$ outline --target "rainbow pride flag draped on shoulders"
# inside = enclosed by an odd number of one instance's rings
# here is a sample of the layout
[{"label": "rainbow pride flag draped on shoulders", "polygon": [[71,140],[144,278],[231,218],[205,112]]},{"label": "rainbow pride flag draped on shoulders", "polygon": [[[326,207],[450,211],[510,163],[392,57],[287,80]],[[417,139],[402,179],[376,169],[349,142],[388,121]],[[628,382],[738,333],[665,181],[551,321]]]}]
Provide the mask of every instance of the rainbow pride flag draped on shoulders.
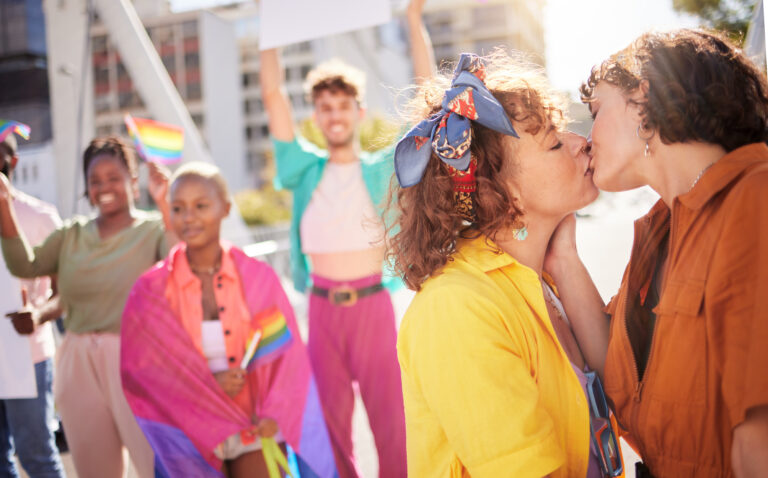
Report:
[{"label": "rainbow pride flag draped on shoulders", "polygon": [[[165,293],[170,276],[169,259],[165,259],[140,277],[132,289],[123,314],[121,337],[121,374],[124,391],[129,404],[155,453],[155,477],[222,477],[220,462],[213,450],[228,437],[250,427],[251,419],[219,386],[203,357],[171,307]],[[266,264],[248,257],[239,249],[231,247],[229,251],[240,276],[244,295],[254,327],[267,331],[264,342],[256,350],[262,349],[247,366],[249,382],[259,384],[251,390],[258,390],[253,412],[257,417],[268,417],[275,420],[288,445],[295,451],[301,478],[332,478],[338,476],[329,437],[305,346],[301,340],[292,308],[274,271]]]}]

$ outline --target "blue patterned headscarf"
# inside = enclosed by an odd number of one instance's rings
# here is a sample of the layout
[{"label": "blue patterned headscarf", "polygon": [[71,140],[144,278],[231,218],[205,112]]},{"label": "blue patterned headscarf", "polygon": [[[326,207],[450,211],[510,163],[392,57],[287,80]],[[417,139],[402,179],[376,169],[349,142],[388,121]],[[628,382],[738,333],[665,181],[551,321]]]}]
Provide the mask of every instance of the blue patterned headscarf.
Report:
[{"label": "blue patterned headscarf", "polygon": [[[485,86],[485,66],[478,56],[468,53],[463,53],[455,70],[451,88],[446,90],[442,105],[442,111],[421,122],[411,129],[397,144],[394,156],[396,175],[402,188],[410,187],[420,182],[433,151],[445,163],[458,172],[468,172],[474,180],[474,170],[470,155],[471,135],[471,121],[475,121],[483,126],[513,137],[519,137],[503,107]],[[430,148],[423,147],[428,140],[431,144]]]}]

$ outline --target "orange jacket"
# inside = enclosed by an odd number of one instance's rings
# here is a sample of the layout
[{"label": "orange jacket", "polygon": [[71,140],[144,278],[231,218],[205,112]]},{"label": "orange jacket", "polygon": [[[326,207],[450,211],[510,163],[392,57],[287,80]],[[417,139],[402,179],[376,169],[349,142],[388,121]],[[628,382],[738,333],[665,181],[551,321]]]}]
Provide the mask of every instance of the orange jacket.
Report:
[{"label": "orange jacket", "polygon": [[[215,284],[214,292],[217,303],[220,307],[219,315],[224,335],[226,352],[231,369],[240,367],[240,362],[245,352],[246,344],[251,326],[251,316],[242,291],[241,279],[230,251],[231,245],[223,241],[221,266],[214,278]],[[165,294],[173,311],[179,316],[184,328],[189,334],[195,347],[202,355],[202,324],[203,318],[201,281],[191,271],[186,255],[186,244],[181,243],[170,252],[168,260],[170,275]],[[233,400],[248,414],[253,408],[250,387],[244,387]]]},{"label": "orange jacket", "polygon": [[[761,143],[742,147],[726,155],[711,167],[691,191],[676,198],[671,210],[660,200],[645,217],[636,221],[633,251],[619,291],[606,309],[612,316],[610,339],[605,370],[605,389],[613,404],[618,419],[655,477],[733,477],[731,466],[732,429],[744,420],[749,408],[768,404],[768,220],[768,147]],[[640,381],[631,339],[642,334],[642,315],[639,310],[655,268],[659,245],[668,232],[669,236],[668,266],[658,306],[654,310],[657,318],[646,370]]]}]

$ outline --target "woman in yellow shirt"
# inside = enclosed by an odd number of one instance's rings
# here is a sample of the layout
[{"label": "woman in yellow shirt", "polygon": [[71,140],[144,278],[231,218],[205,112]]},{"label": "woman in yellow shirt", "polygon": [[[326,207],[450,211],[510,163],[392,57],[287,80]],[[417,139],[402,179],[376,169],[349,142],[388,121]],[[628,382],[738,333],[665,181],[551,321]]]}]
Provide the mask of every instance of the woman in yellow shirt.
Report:
[{"label": "woman in yellow shirt", "polygon": [[[598,193],[591,177],[585,139],[564,130],[563,103],[549,89],[541,73],[499,52],[485,59],[463,54],[448,89],[447,78],[438,78],[415,95],[417,120],[422,120],[397,145],[394,164],[400,185],[397,195],[397,233],[391,242],[391,255],[407,286],[418,291],[403,321],[397,341],[405,404],[409,477],[596,477],[621,474],[621,461],[609,420],[599,421],[609,413],[589,370],[602,370],[603,349],[607,343],[607,324],[590,324],[595,311],[582,309],[599,294],[589,297],[558,296],[553,284],[589,278],[583,264],[558,261],[559,252],[574,248],[573,212],[594,200]],[[590,425],[604,443],[591,445]],[[600,455],[607,455],[608,469],[601,462]]]}]

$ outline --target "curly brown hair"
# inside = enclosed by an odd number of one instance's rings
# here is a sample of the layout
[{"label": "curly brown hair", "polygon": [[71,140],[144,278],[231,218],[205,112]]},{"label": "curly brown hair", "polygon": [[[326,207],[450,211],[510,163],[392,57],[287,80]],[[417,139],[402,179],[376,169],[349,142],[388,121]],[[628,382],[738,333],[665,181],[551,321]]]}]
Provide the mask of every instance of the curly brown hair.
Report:
[{"label": "curly brown hair", "polygon": [[[580,89],[582,101],[586,103],[593,101],[596,84],[603,81],[620,88],[629,101],[641,107],[642,128],[658,132],[662,142],[666,144],[696,141],[719,145],[729,152],[743,145],[768,141],[768,87],[764,74],[722,35],[697,29],[679,29],[667,32],[643,34],[628,46],[592,69],[589,77]],[[647,81],[647,91],[644,100],[634,101],[627,97]]]},{"label": "curly brown hair", "polygon": [[136,157],[133,150],[122,138],[115,136],[93,138],[83,154],[83,172],[86,186],[85,196],[89,195],[87,187],[88,181],[88,169],[95,158],[104,154],[113,156],[121,162],[127,169],[131,177],[136,177],[138,168]]},{"label": "curly brown hair", "polygon": [[[516,203],[507,181],[514,173],[516,162],[516,145],[509,137],[473,122],[471,130],[471,154],[477,161],[477,190],[474,201],[475,221],[471,224],[465,222],[455,206],[452,181],[447,167],[433,152],[421,181],[416,185],[406,188],[399,187],[394,179],[390,196],[388,214],[388,229],[396,232],[389,241],[388,257],[408,287],[418,291],[425,280],[434,275],[449,261],[455,252],[458,239],[484,235],[492,241],[498,232],[518,224],[523,212]],[[483,58],[486,66],[486,86],[502,105],[518,131],[535,134],[546,129],[564,127],[566,122],[565,111],[566,99],[550,89],[541,69],[525,61],[522,56],[511,56],[500,49]],[[416,89],[416,93],[410,103],[409,120],[414,124],[439,112],[445,91],[450,84],[451,76],[446,71]]]}]

